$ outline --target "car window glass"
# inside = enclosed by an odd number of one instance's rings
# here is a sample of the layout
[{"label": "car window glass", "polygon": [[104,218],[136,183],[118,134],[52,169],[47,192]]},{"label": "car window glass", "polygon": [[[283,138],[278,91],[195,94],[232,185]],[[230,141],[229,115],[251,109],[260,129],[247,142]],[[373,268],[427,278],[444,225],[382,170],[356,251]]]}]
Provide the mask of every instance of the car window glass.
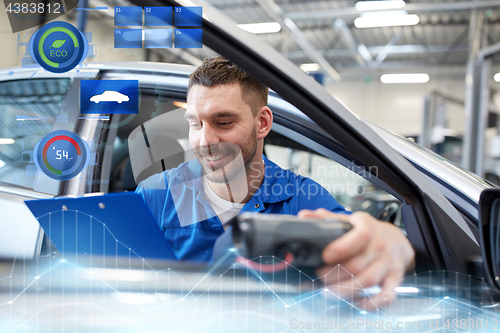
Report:
[{"label": "car window glass", "polygon": [[[181,163],[193,159],[188,140],[188,125],[183,116],[185,109],[185,99],[169,91],[156,89],[156,91],[144,90],[141,95],[141,103],[139,114],[133,117],[122,115],[130,121],[117,129],[117,134],[113,145],[112,164],[107,192],[133,191],[142,180],[154,174],[176,167]],[[312,179],[324,187],[342,205],[349,211],[365,211],[380,219],[389,221],[403,228],[400,214],[400,201],[390,194],[363,177],[353,168],[347,167],[310,149],[291,139],[272,131],[265,140],[264,152],[268,158],[283,168]],[[295,109],[294,113],[301,112]]]},{"label": "car window glass", "polygon": [[0,82],[0,107],[2,114],[2,121],[0,125],[0,137],[2,141],[0,145],[0,181],[6,183],[28,187],[32,188],[34,179],[37,169],[33,159],[33,149],[38,141],[51,131],[70,85],[70,79],[32,79]]},{"label": "car window glass", "polygon": [[183,116],[185,111],[185,100],[181,98],[176,98],[167,92],[155,93],[148,92],[141,95],[141,103],[139,114],[126,124],[118,128],[113,147],[111,169],[108,192],[134,191],[139,183],[150,176],[178,166],[189,159],[188,125]]},{"label": "car window glass", "polygon": [[362,177],[355,171],[333,160],[320,155],[304,147],[305,150],[287,147],[284,139],[276,140],[276,133],[265,143],[265,152],[267,157],[284,169],[289,169],[297,174],[310,178],[318,183],[322,186],[342,205],[349,211],[364,211],[379,219],[393,223],[399,227],[403,228],[403,224],[401,220],[400,208],[401,202],[396,198],[390,194],[374,185],[372,182]]}]

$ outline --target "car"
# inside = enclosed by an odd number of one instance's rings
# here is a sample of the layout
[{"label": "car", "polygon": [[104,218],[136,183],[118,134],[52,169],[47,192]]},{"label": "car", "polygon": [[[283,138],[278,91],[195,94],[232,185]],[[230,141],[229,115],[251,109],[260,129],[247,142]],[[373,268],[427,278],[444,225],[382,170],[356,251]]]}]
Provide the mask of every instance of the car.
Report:
[{"label": "car", "polygon": [[[15,144],[0,146],[0,158],[4,164],[0,169],[0,210],[3,216],[0,239],[1,273],[0,306],[6,309],[0,316],[6,330],[150,330],[247,331],[334,329],[349,327],[361,331],[378,327],[403,329],[416,323],[418,331],[459,327],[463,320],[475,320],[471,330],[498,327],[497,296],[492,285],[487,284],[480,238],[483,221],[480,216],[481,196],[485,190],[496,190],[494,185],[406,139],[358,117],[324,90],[320,85],[257,38],[235,27],[233,23],[209,6],[204,6],[204,43],[214,51],[224,55],[270,87],[269,104],[274,114],[274,126],[265,143],[265,156],[282,166],[315,179],[348,208],[358,207],[402,228],[417,253],[417,269],[396,292],[402,297],[390,306],[369,314],[349,300],[335,297],[320,280],[295,267],[270,277],[249,268],[206,266],[148,260],[131,255],[127,257],[93,257],[89,260],[65,257],[50,242],[24,204],[25,200],[133,191],[140,180],[193,157],[187,141],[187,124],[181,116],[185,107],[188,77],[195,67],[185,65],[150,63],[88,63],[84,71],[56,74],[25,68],[3,69],[0,74],[0,91],[8,92],[16,89],[25,103],[21,109],[17,97],[4,93],[2,106],[5,119],[0,136],[15,139]],[[32,148],[42,137],[54,130],[67,130],[78,133],[90,144],[92,158],[88,168],[77,177],[64,181],[51,179],[32,167]],[[139,81],[141,102],[138,115],[111,115],[105,119],[87,119],[79,115],[78,97],[80,80],[85,79],[134,79]],[[376,288],[365,288],[352,282],[357,296],[376,294]],[[259,264],[267,264],[276,258],[255,258]],[[93,221],[92,216],[81,213],[82,221]],[[22,122],[13,121],[18,116],[33,118]]]},{"label": "car", "polygon": [[99,95],[95,95],[90,98],[90,101],[96,103],[96,104],[100,102],[116,102],[120,104],[123,102],[127,102],[129,101],[129,97],[128,96],[116,91],[110,91],[108,90],[103,92],[103,93]]}]

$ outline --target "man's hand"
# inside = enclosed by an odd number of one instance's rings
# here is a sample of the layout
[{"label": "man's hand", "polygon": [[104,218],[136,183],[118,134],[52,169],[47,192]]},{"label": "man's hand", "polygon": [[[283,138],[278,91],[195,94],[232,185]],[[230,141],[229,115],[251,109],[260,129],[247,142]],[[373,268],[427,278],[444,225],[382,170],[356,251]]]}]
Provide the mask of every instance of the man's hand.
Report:
[{"label": "man's hand", "polygon": [[[397,298],[394,289],[400,284],[406,272],[413,271],[415,263],[415,252],[407,239],[396,226],[389,223],[379,221],[365,212],[357,212],[350,215],[336,214],[324,209],[319,209],[314,211],[303,210],[298,213],[298,217],[332,219],[352,223],[353,229],[340,238],[330,243],[322,252],[322,260],[328,265],[317,269],[316,273],[330,288],[330,290],[340,297],[355,295],[364,288],[380,285],[381,293],[364,301],[360,306],[370,310],[389,304]],[[338,267],[339,263],[343,267]]]}]

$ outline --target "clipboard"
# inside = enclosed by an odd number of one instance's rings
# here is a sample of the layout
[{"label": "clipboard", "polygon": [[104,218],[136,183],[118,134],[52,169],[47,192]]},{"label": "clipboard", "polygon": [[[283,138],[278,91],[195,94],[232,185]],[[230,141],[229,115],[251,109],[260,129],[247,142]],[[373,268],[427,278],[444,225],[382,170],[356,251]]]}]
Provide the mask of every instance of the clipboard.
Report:
[{"label": "clipboard", "polygon": [[44,231],[57,249],[64,255],[75,255],[88,257],[97,256],[113,256],[176,260],[176,256],[140,194],[132,192],[126,192],[75,198],[61,198],[34,200],[25,201],[25,203],[37,219]]}]

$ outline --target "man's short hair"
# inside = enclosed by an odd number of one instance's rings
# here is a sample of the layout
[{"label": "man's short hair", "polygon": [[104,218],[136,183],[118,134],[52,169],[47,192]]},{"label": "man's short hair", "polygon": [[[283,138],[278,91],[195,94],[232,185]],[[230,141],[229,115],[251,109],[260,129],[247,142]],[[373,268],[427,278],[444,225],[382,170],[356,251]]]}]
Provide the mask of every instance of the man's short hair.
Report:
[{"label": "man's short hair", "polygon": [[[208,87],[227,84],[239,83],[242,91],[244,101],[250,105],[254,117],[260,108],[267,105],[267,101],[269,88],[253,78],[247,73],[228,60],[220,56],[213,57],[205,58],[202,64],[189,76],[188,95],[192,86],[197,85]],[[248,91],[254,92],[250,94],[246,93]]]}]

